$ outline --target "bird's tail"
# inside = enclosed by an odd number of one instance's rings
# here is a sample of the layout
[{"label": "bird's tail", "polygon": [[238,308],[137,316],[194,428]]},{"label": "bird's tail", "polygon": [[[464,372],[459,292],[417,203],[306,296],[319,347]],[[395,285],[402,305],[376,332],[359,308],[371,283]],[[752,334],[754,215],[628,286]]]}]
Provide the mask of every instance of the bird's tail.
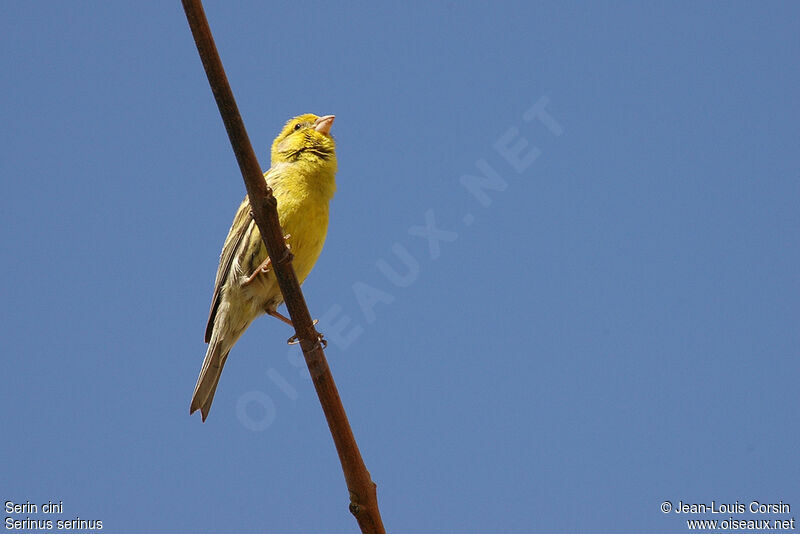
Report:
[{"label": "bird's tail", "polygon": [[191,403],[190,410],[190,415],[200,408],[202,419],[203,423],[208,415],[223,368],[233,343],[223,343],[219,336],[216,332],[210,341],[208,349],[196,384]]}]

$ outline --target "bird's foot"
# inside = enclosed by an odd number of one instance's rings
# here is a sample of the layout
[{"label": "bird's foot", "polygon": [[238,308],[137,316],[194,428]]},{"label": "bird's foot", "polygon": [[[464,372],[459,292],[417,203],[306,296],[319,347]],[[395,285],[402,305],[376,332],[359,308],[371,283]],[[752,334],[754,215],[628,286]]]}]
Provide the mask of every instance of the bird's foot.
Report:
[{"label": "bird's foot", "polygon": [[263,263],[256,268],[252,274],[242,283],[242,286],[247,286],[255,281],[259,274],[267,274],[270,270],[271,261],[268,256]]},{"label": "bird's foot", "polygon": [[[324,334],[318,332],[318,341],[322,346],[324,350],[327,346],[327,341],[324,337]],[[300,341],[296,333],[287,340],[287,344],[292,345],[298,344]],[[315,326],[320,322],[316,319],[314,319],[312,324]]]},{"label": "bird's foot", "polygon": [[[251,284],[257,278],[259,274],[265,274],[269,272],[271,264],[271,260],[268,256],[260,266],[254,270],[254,271],[242,284],[243,287]],[[291,234],[287,234],[284,238],[284,240],[288,240],[291,236]],[[289,243],[285,244],[290,251],[291,248]]]}]

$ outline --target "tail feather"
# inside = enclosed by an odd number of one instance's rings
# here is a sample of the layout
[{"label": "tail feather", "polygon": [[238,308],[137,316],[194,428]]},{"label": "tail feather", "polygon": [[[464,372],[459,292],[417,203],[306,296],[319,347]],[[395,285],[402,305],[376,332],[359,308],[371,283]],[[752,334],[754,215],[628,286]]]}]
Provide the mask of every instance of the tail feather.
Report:
[{"label": "tail feather", "polygon": [[197,381],[190,406],[190,415],[199,409],[201,410],[202,420],[204,422],[208,415],[223,368],[228,355],[230,351],[230,346],[223,347],[217,336],[213,336],[209,345],[200,374]]}]

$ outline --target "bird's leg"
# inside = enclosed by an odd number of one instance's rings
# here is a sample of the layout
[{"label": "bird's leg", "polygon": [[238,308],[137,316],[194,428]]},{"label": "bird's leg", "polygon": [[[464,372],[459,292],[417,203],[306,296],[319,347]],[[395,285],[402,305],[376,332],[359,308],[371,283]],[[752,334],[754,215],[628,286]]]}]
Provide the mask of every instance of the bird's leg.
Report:
[{"label": "bird's leg", "polygon": [[[255,269],[253,273],[243,282],[242,286],[246,286],[252,283],[256,279],[259,274],[265,274],[269,272],[271,263],[271,258],[270,260],[269,255],[259,267]],[[287,240],[292,236],[288,233],[284,238],[284,240]],[[288,242],[286,245],[288,249],[292,249]],[[283,319],[288,320],[284,317]]]},{"label": "bird's leg", "polygon": [[287,324],[293,328],[294,328],[294,326],[291,320],[285,316],[275,310],[269,310],[269,309],[265,311],[269,315],[278,319]]}]

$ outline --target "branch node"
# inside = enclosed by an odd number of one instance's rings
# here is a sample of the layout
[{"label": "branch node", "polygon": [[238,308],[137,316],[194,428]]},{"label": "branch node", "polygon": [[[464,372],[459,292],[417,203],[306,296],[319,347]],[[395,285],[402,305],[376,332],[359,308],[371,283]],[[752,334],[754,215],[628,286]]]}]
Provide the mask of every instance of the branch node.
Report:
[{"label": "branch node", "polygon": [[349,510],[353,516],[358,517],[359,514],[361,510],[360,509],[360,505],[357,503],[350,503],[349,508]]}]

